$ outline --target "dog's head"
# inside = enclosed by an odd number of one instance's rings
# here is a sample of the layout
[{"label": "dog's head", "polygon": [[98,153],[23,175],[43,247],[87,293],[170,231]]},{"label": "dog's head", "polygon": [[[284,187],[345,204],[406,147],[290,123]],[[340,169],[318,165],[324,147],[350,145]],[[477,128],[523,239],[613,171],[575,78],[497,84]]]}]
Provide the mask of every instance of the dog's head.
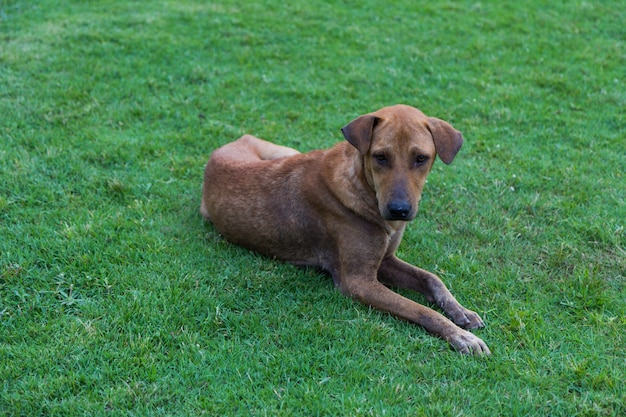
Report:
[{"label": "dog's head", "polygon": [[379,211],[384,220],[397,221],[409,221],[415,217],[426,178],[434,162],[436,155],[446,164],[450,164],[463,144],[463,135],[445,121],[424,115],[421,111],[409,106],[397,105],[384,108],[376,112],[360,116],[341,129],[346,140],[358,150],[363,159],[364,174],[368,183],[374,190],[377,198]]}]

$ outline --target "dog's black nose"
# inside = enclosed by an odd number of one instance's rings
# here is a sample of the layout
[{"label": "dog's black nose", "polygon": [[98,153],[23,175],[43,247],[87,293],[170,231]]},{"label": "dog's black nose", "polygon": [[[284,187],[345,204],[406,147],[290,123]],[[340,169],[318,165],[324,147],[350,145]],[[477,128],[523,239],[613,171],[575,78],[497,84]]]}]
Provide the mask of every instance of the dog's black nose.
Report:
[{"label": "dog's black nose", "polygon": [[390,202],[387,207],[390,219],[388,220],[406,220],[411,212],[411,205],[406,202]]}]

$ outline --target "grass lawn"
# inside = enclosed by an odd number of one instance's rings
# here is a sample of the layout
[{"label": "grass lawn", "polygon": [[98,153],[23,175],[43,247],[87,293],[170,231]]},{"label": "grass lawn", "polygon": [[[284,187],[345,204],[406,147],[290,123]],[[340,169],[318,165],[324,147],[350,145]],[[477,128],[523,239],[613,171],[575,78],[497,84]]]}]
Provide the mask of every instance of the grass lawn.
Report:
[{"label": "grass lawn", "polygon": [[[626,9],[623,1],[398,1],[394,3],[322,1],[50,1],[0,0],[0,416],[104,415],[363,416],[626,416]],[[421,329],[360,305],[336,292],[328,276],[266,259],[225,242],[210,225],[203,223],[198,212],[203,165],[213,149],[247,132],[306,152],[343,140],[339,128],[358,115],[395,103],[407,103],[449,122],[464,133],[466,144],[450,167],[437,162],[425,190],[417,219],[407,230],[399,257],[439,274],[462,304],[480,313],[488,326],[476,332],[493,351],[490,358],[463,357]]]}]

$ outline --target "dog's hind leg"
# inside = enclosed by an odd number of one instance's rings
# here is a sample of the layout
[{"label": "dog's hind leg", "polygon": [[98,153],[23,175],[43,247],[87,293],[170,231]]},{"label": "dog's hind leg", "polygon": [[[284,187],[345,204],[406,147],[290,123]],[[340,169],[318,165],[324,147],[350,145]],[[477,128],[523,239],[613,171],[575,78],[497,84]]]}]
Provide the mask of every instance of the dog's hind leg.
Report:
[{"label": "dog's hind leg", "polygon": [[200,211],[205,220],[211,221],[207,202],[211,193],[213,179],[211,173],[215,170],[225,169],[232,165],[236,165],[240,163],[254,163],[265,160],[271,160],[301,154],[296,150],[288,147],[277,145],[250,135],[245,135],[240,138],[219,148],[213,152],[205,168],[205,176],[203,184],[203,197],[201,203]]}]

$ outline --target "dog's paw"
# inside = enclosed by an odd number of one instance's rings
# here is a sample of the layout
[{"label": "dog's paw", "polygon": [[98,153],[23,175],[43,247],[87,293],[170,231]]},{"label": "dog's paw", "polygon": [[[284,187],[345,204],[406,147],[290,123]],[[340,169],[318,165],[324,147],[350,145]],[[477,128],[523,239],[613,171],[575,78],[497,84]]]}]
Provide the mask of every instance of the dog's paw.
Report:
[{"label": "dog's paw", "polygon": [[485,324],[481,317],[475,312],[467,309],[461,306],[461,309],[453,314],[451,314],[451,318],[454,323],[458,326],[464,329],[475,329],[485,327]]},{"label": "dog's paw", "polygon": [[475,312],[467,309],[463,309],[465,310],[465,315],[468,321],[466,325],[462,328],[469,329],[475,329],[485,327],[485,324],[481,317]]},{"label": "dog's paw", "polygon": [[462,354],[470,354],[478,356],[490,355],[491,353],[488,347],[481,339],[469,332],[464,330],[458,330],[460,331],[451,336],[445,338],[452,346],[455,350]]}]

